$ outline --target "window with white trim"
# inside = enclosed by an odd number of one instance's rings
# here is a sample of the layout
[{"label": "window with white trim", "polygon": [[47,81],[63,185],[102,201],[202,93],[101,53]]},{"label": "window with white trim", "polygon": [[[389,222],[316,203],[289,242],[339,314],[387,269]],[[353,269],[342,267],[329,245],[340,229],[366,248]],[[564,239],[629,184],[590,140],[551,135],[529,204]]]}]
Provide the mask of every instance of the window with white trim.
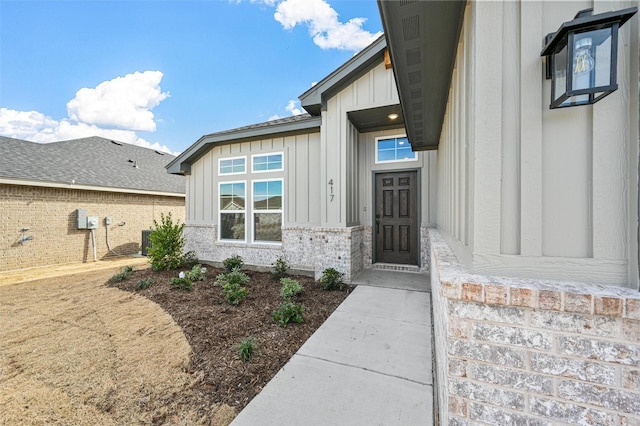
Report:
[{"label": "window with white trim", "polygon": [[241,174],[246,173],[246,157],[234,157],[230,158],[223,158],[219,159],[218,175],[224,175]]},{"label": "window with white trim", "polygon": [[284,168],[283,157],[283,153],[271,153],[269,154],[264,154],[256,155],[252,156],[252,171],[257,173],[263,172],[282,171]]},{"label": "window with white trim", "polygon": [[219,224],[219,240],[246,241],[246,182],[240,182],[219,182],[219,213],[220,217]]},{"label": "window with white trim", "polygon": [[398,136],[396,137],[386,137],[376,138],[376,156],[375,163],[381,163],[396,162],[413,161],[417,160],[417,153],[413,151],[407,137],[405,136]]},{"label": "window with white trim", "polygon": [[253,200],[252,204],[253,214],[253,240],[256,242],[282,242],[283,202],[283,179],[274,179],[272,180],[254,180],[252,183],[252,194]]}]

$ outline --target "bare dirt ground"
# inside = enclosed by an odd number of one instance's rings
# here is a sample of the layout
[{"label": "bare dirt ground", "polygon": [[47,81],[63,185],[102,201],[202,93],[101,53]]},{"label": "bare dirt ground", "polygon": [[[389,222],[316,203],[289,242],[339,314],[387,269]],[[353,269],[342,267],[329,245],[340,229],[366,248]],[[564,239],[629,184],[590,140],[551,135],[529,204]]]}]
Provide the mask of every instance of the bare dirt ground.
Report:
[{"label": "bare dirt ground", "polygon": [[[0,286],[0,424],[25,425],[33,424],[116,425],[133,424],[228,424],[243,407],[251,400],[346,297],[347,292],[325,292],[309,277],[296,277],[306,288],[296,301],[305,307],[304,323],[280,327],[273,321],[272,314],[279,302],[279,284],[270,274],[248,271],[250,295],[238,306],[227,305],[213,283],[220,270],[208,268],[205,281],[196,283],[193,291],[176,290],[169,285],[170,278],[177,276],[177,271],[158,273],[138,264],[132,276],[122,283],[109,283],[116,270],[112,268],[95,272],[56,276],[20,284]],[[251,335],[258,349],[251,362],[245,363],[237,356],[237,344]],[[145,277],[154,280],[149,289],[136,292],[134,285]]]}]

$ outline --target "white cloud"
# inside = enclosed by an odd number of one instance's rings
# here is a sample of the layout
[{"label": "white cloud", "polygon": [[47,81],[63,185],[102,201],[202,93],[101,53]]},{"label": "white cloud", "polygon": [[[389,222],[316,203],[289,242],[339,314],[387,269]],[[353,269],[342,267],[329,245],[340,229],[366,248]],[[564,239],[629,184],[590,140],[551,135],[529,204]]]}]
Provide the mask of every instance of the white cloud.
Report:
[{"label": "white cloud", "polygon": [[[249,0],[251,4],[263,4],[267,6],[276,7],[274,18],[287,30],[293,29],[297,25],[306,25],[315,44],[323,49],[336,49],[358,51],[369,45],[382,34],[382,32],[370,33],[362,28],[366,18],[353,18],[345,23],[339,22],[339,15],[326,0]],[[231,3],[241,4],[242,0],[230,0]]]},{"label": "white cloud", "polygon": [[[284,109],[290,113],[288,116],[294,116],[302,114],[306,112],[300,108],[302,107],[299,105],[300,101],[296,100],[289,100]],[[283,116],[276,114],[269,117],[268,120],[269,121],[275,120],[287,117],[287,116]]]},{"label": "white cloud", "polygon": [[290,100],[285,108],[288,111],[293,115],[300,115],[304,112],[300,109],[299,105],[299,101],[294,100]]},{"label": "white cloud", "polygon": [[363,29],[365,18],[353,18],[345,23],[339,21],[337,12],[324,0],[282,0],[277,6],[274,18],[286,29],[291,29],[300,24],[306,24],[315,44],[324,49],[336,49],[357,51],[369,45],[383,33],[380,32],[373,34]]},{"label": "white cloud", "polygon": [[67,104],[68,113],[71,120],[113,128],[143,131],[156,131],[156,125],[152,109],[170,95],[162,92],[159,85],[163,75],[161,71],[146,71],[131,74],[101,83],[95,88],[82,88],[76,93],[76,97]]},{"label": "white cloud", "polygon": [[37,111],[18,111],[0,107],[0,134],[9,137],[43,143],[87,137],[98,136],[175,154],[167,147],[158,143],[151,143],[137,135],[135,131],[155,131],[156,126],[152,109],[170,95],[161,91],[160,84],[163,74],[159,71],[147,71],[130,74],[104,82],[93,88],[83,88],[76,93],[76,97],[67,104],[69,117],[58,121]]}]

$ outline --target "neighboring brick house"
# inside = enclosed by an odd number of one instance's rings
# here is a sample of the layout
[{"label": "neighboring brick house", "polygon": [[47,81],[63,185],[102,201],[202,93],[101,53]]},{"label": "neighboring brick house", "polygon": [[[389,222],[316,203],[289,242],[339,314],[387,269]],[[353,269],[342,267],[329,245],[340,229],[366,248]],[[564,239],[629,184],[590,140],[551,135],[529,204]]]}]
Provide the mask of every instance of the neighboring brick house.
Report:
[{"label": "neighboring brick house", "polygon": [[174,219],[184,223],[185,215],[184,195],[185,191],[184,177],[167,175],[165,167],[175,156],[154,150],[97,137],[42,144],[8,138],[0,137],[0,271],[12,270],[65,263],[94,261],[93,243],[90,229],[78,229],[77,209],[82,209],[90,216],[98,219],[95,235],[96,259],[141,252],[142,231],[150,229],[154,219],[159,220],[161,213],[171,213]]}]

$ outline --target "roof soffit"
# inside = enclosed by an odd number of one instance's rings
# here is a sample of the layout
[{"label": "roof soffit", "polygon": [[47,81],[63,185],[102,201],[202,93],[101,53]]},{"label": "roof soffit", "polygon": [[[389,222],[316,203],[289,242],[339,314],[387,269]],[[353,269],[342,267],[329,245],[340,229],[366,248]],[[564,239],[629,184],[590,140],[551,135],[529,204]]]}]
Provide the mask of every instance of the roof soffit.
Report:
[{"label": "roof soffit", "polygon": [[408,136],[414,150],[437,149],[445,113],[458,42],[462,26],[466,1],[409,1],[377,0],[390,54]]}]

